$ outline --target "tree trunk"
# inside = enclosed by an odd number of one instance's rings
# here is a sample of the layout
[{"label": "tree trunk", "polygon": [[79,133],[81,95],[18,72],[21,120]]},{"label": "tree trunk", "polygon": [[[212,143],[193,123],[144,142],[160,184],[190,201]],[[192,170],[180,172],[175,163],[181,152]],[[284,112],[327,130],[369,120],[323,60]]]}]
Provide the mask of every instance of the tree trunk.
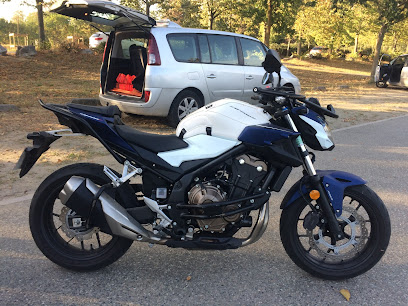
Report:
[{"label": "tree trunk", "polygon": [[297,53],[299,59],[301,59],[301,38],[300,33],[298,37]]},{"label": "tree trunk", "polygon": [[290,45],[291,39],[289,35],[288,39],[288,43],[287,48],[286,57],[289,57],[290,56],[289,52],[290,54]]},{"label": "tree trunk", "polygon": [[379,31],[376,45],[373,62],[372,65],[370,77],[370,82],[374,82],[374,79],[376,68],[377,67],[380,55],[381,49],[385,34],[386,34],[388,28],[388,24],[386,23],[382,25],[380,31]]},{"label": "tree trunk", "polygon": [[37,8],[38,23],[39,29],[39,48],[44,50],[45,46],[46,39],[45,34],[44,24],[43,15],[43,11],[42,0],[36,0]]},{"label": "tree trunk", "polygon": [[210,12],[209,25],[209,29],[212,30],[213,28],[214,16],[212,11]]},{"label": "tree trunk", "polygon": [[356,55],[358,51],[359,33],[356,33],[355,39],[354,52]]},{"label": "tree trunk", "polygon": [[146,15],[149,16],[150,12],[150,5],[149,1],[146,1]]},{"label": "tree trunk", "polygon": [[270,36],[272,21],[272,0],[268,0],[267,21],[267,22],[265,30],[265,38],[264,42],[267,47],[269,47],[270,40]]}]

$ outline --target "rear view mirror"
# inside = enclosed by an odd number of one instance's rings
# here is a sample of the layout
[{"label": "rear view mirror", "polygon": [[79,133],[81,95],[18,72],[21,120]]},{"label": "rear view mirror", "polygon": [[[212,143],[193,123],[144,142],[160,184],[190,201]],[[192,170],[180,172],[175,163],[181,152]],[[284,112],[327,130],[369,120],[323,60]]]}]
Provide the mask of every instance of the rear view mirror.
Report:
[{"label": "rear view mirror", "polygon": [[274,84],[273,83],[273,75],[270,73],[266,72],[263,77],[262,80],[262,85],[266,85],[270,83]]},{"label": "rear view mirror", "polygon": [[281,68],[282,65],[279,59],[279,56],[275,50],[271,49],[269,49],[266,55],[265,60],[262,64],[266,72],[271,73],[276,72],[279,76]]}]

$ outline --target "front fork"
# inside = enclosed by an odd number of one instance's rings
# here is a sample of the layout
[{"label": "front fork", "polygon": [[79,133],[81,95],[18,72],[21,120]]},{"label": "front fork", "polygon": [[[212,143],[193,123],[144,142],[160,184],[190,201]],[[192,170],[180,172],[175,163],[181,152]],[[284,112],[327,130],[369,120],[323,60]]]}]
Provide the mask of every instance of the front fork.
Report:
[{"label": "front fork", "polygon": [[[310,182],[313,187],[320,193],[320,197],[317,201],[327,219],[328,224],[333,238],[337,240],[340,240],[344,238],[344,234],[340,227],[334,211],[331,205],[326,191],[322,183],[319,175],[317,174],[312,161],[310,155],[303,142],[301,136],[298,136],[297,140],[297,144],[300,150],[301,154],[303,158],[303,167],[306,172],[310,177]],[[299,132],[295,124],[289,114],[286,114],[284,117],[287,122],[292,129],[296,132]]]}]

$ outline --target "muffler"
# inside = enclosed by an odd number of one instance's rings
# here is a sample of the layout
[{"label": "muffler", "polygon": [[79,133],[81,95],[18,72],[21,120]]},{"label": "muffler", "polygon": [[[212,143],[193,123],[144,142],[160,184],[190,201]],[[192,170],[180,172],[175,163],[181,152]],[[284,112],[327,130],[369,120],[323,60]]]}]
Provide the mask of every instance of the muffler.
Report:
[{"label": "muffler", "polygon": [[82,217],[89,218],[91,223],[98,227],[104,232],[134,240],[160,244],[166,243],[166,239],[156,235],[146,229],[128,213],[124,207],[123,207],[110,196],[106,192],[102,192],[98,198],[90,216],[92,203],[99,192],[100,188],[89,179],[73,176],[67,181],[59,195],[59,198],[63,204],[73,210]]}]

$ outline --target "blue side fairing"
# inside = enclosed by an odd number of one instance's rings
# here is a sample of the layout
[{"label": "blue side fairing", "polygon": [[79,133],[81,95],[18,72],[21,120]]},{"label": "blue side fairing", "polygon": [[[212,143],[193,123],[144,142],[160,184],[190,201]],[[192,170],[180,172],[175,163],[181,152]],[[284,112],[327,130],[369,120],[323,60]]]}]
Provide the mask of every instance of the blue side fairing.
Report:
[{"label": "blue side fairing", "polygon": [[[337,217],[341,215],[342,211],[344,192],[345,189],[350,186],[362,185],[366,183],[366,181],[359,177],[353,174],[341,171],[333,170],[316,170],[317,174],[322,178],[323,185],[328,195],[333,208],[335,211]],[[287,202],[282,208],[286,208],[296,200],[302,196],[297,189]],[[302,193],[306,195],[310,191],[310,187],[308,190],[303,184],[302,189]]]},{"label": "blue side fairing", "polygon": [[297,136],[301,134],[288,129],[287,129],[268,123],[269,124],[254,125],[245,127],[245,128],[241,133],[238,138],[238,140],[244,142],[242,143],[247,143],[261,146],[265,145],[269,145],[279,140],[287,139],[291,136]]},{"label": "blue side fairing", "polygon": [[88,122],[99,136],[107,141],[123,148],[130,151],[134,152],[135,150],[116,133],[108,123],[111,123],[113,126],[114,119],[110,117],[106,117],[99,114],[78,109],[74,108],[69,108],[70,111],[75,114],[80,116]]}]

